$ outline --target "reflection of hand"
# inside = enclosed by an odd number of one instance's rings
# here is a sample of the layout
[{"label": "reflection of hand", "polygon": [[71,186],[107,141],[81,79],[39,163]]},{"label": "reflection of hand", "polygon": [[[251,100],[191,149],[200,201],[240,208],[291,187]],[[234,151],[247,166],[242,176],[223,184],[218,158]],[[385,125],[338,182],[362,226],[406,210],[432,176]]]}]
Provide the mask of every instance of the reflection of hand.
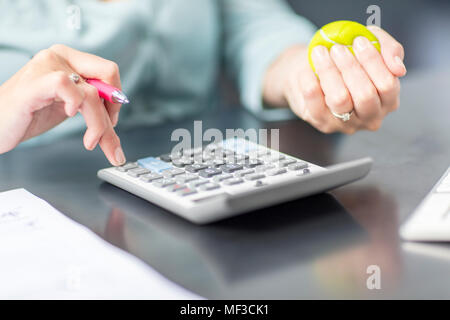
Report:
[{"label": "reflection of hand", "polygon": [[124,233],[125,231],[125,214],[119,209],[113,208],[108,219],[105,230],[104,235],[104,239],[116,246],[125,250],[127,249],[127,246]]},{"label": "reflection of hand", "polygon": [[92,150],[99,144],[109,161],[114,165],[121,165],[126,161],[118,138],[113,127],[117,124],[119,112],[121,105],[108,102],[103,103],[99,96],[96,88],[83,81],[76,84],[68,78],[71,73],[75,73],[84,78],[92,78],[101,79],[116,87],[121,88],[119,71],[117,65],[113,62],[60,45],[56,45],[38,53],[17,73],[0,87],[0,153],[7,152],[25,140],[38,135],[56,126],[67,118],[76,115],[79,111],[83,116],[88,127],[84,137],[85,149]]},{"label": "reflection of hand", "polygon": [[[334,45],[329,52],[325,47],[321,46],[314,47],[312,57],[317,73],[317,77],[309,65],[306,46],[298,46],[288,49],[269,69],[265,79],[264,92],[264,98],[270,104],[279,105],[287,103],[296,114],[319,130],[325,133],[340,132],[351,134],[361,129],[376,130],[380,127],[383,119],[387,114],[397,109],[399,102],[400,83],[398,78],[406,75],[406,69],[403,63],[404,53],[402,46],[388,34],[380,28],[373,26],[369,28],[379,40],[381,45],[381,55],[365,37],[356,38],[353,45],[355,57],[346,46]],[[354,111],[349,121],[345,122],[332,115],[331,111],[340,114]]]}]

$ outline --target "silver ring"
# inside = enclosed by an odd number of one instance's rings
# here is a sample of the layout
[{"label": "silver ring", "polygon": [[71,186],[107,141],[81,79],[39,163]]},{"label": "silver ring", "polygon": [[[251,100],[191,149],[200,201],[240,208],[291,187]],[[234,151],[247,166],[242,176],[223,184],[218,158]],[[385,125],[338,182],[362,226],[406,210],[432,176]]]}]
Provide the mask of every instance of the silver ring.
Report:
[{"label": "silver ring", "polygon": [[76,84],[78,84],[80,82],[81,78],[78,74],[74,73],[71,73],[69,76],[70,79]]},{"label": "silver ring", "polygon": [[353,113],[353,110],[349,112],[343,114],[339,114],[334,112],[330,110],[333,115],[334,116],[339,119],[340,119],[344,122],[345,122],[349,121]]}]

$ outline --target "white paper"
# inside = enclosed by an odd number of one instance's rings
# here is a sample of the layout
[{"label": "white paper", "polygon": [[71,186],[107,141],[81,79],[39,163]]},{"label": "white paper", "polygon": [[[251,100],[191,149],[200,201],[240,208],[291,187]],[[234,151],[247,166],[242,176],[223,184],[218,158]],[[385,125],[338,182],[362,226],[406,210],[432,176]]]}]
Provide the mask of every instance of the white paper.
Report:
[{"label": "white paper", "polygon": [[71,220],[40,199],[23,189],[19,189],[0,193],[0,299],[200,299],[196,295],[166,279],[139,259],[113,246],[100,238],[88,229]]}]

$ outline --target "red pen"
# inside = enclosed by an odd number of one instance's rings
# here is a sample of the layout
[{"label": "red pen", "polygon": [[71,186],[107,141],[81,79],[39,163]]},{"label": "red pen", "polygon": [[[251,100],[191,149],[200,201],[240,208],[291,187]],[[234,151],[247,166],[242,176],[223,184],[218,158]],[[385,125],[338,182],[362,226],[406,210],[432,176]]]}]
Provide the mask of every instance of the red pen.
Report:
[{"label": "red pen", "polygon": [[100,80],[94,79],[86,79],[86,82],[98,89],[99,95],[100,97],[110,102],[115,103],[125,104],[129,103],[129,101],[126,95],[120,90]]}]

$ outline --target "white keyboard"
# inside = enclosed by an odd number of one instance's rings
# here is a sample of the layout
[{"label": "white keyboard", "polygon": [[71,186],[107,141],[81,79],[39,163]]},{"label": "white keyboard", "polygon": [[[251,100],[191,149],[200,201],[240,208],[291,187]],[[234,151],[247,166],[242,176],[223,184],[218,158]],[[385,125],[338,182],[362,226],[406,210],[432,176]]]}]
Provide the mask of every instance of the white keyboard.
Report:
[{"label": "white keyboard", "polygon": [[184,150],[179,153],[167,154],[156,157],[147,157],[120,167],[103,169],[98,172],[99,178],[147,200],[197,224],[209,223],[239,214],[302,197],[326,191],[362,178],[370,171],[372,160],[368,158],[357,160],[326,168],[298,159],[243,139],[231,139],[194,149]]},{"label": "white keyboard", "polygon": [[404,240],[415,241],[450,241],[450,167],[413,214],[401,228],[400,233]]}]

